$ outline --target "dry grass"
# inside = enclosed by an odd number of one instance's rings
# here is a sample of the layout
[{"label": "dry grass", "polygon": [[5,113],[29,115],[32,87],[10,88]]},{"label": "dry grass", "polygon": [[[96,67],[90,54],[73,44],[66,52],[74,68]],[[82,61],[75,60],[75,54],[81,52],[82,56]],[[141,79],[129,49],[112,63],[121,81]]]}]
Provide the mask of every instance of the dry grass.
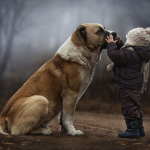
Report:
[{"label": "dry grass", "polygon": [[[102,101],[93,99],[89,100],[81,99],[77,105],[77,106],[76,110],[81,111],[95,112],[102,113],[115,114],[119,114],[123,113],[121,111],[121,103],[119,101],[113,102]],[[142,106],[142,110],[144,114],[149,115],[150,115],[150,105],[147,103],[143,103]],[[1,100],[0,103],[0,112],[1,112],[7,101],[7,100],[2,99],[4,100]]]},{"label": "dry grass", "polygon": [[[97,100],[81,101],[83,100],[79,101],[78,105],[77,106],[77,110],[82,111],[89,111],[102,113],[117,114],[115,113],[119,114],[122,114],[121,108],[121,104],[118,102],[112,103],[106,102],[102,102]],[[150,106],[148,104],[144,103],[142,106],[142,110],[144,114],[149,115],[150,115]]]}]

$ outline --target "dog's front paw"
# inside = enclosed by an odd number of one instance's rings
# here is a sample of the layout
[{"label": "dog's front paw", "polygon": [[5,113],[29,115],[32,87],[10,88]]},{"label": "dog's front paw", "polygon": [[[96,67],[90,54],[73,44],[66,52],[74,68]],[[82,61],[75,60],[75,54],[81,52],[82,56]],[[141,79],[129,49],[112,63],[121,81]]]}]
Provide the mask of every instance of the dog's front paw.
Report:
[{"label": "dog's front paw", "polygon": [[81,130],[76,130],[72,132],[67,133],[70,135],[73,136],[81,135],[85,135],[84,134]]},{"label": "dog's front paw", "polygon": [[84,134],[81,130],[77,130],[78,135],[84,135]]}]

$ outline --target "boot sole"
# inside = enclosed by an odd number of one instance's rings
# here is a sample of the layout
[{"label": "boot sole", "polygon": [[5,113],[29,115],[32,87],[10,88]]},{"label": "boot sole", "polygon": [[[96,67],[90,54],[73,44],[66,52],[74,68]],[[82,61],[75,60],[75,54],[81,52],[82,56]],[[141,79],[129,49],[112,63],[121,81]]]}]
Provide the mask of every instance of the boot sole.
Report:
[{"label": "boot sole", "polygon": [[119,138],[124,138],[135,139],[139,139],[141,137],[139,136],[135,136],[137,137],[133,136],[127,137],[122,137],[118,135]]}]

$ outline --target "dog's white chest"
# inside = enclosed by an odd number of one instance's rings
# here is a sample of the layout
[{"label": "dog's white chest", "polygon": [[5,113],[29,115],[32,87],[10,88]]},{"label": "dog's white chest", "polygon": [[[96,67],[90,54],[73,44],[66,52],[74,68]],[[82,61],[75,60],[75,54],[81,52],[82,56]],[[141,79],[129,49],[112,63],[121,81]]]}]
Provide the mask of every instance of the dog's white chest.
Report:
[{"label": "dog's white chest", "polygon": [[82,68],[80,69],[79,70],[81,79],[81,83],[79,95],[79,99],[81,97],[91,82],[92,81],[95,69],[90,70],[83,68],[85,69]]},{"label": "dog's white chest", "polygon": [[81,70],[80,73],[81,78],[82,82],[82,84],[89,84],[91,81],[93,76],[93,72],[88,70],[89,71],[85,70]]}]

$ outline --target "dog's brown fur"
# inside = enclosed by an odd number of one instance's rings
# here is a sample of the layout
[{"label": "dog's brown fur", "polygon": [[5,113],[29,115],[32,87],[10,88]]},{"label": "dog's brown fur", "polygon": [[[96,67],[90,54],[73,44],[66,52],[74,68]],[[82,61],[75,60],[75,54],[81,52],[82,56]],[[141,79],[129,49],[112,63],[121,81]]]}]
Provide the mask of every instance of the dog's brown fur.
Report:
[{"label": "dog's brown fur", "polygon": [[[77,102],[91,81],[93,76],[94,70],[95,65],[99,59],[102,47],[105,43],[105,38],[108,33],[101,25],[95,24],[85,24],[79,26],[75,32],[71,35],[71,41],[77,49],[82,48],[88,55],[84,57],[91,60],[89,60],[91,66],[90,70],[88,67],[88,73],[89,80],[85,84],[82,78],[82,70],[85,70],[86,66],[79,62],[74,60],[74,53],[73,56],[70,52],[71,58],[64,58],[66,52],[62,50],[57,52],[54,58],[44,64],[38,71],[34,73],[22,87],[13,95],[4,108],[0,116],[0,134],[28,134],[26,133],[35,134],[49,134],[52,132],[46,126],[48,122],[50,122],[60,111],[60,117],[59,122],[61,126],[61,131],[66,132],[71,135],[79,135],[84,134],[79,130],[75,130],[72,123],[75,108]],[[101,35],[97,35],[97,32],[101,28],[105,32]],[[98,55],[98,59],[96,56],[96,61],[92,62],[92,58],[93,54]],[[83,55],[82,53],[81,61],[86,64],[86,60],[82,60]],[[8,133],[6,133],[6,128]]]}]

